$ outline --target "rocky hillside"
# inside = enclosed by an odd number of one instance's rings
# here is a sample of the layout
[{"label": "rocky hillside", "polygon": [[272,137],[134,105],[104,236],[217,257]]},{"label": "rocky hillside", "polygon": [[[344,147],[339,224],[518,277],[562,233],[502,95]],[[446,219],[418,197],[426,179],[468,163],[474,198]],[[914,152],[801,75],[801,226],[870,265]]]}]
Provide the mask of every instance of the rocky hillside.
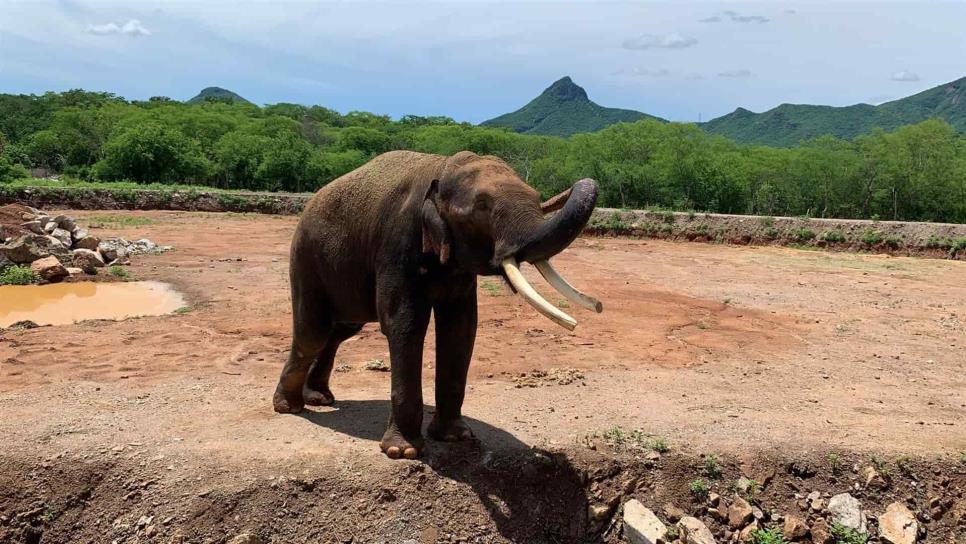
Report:
[{"label": "rocky hillside", "polygon": [[208,101],[218,101],[236,103],[251,104],[251,102],[239,95],[229,90],[218,87],[207,87],[200,91],[198,95],[188,100],[187,103],[192,104],[202,103]]},{"label": "rocky hillside", "polygon": [[904,125],[913,124],[935,117],[943,119],[961,131],[966,131],[966,77],[908,97],[879,105],[859,104],[843,107],[808,105],[784,104],[762,113],[755,113],[743,108],[705,123],[702,128],[711,133],[722,135],[743,143],[778,146],[792,146],[804,140],[828,134],[841,138],[850,139],[879,128],[890,131]]},{"label": "rocky hillside", "polygon": [[518,110],[483,122],[482,126],[506,127],[520,133],[566,137],[578,133],[596,131],[618,122],[632,122],[645,119],[665,120],[636,111],[622,109],[603,107],[590,100],[585,90],[573,82],[569,76],[555,82],[537,97]]}]

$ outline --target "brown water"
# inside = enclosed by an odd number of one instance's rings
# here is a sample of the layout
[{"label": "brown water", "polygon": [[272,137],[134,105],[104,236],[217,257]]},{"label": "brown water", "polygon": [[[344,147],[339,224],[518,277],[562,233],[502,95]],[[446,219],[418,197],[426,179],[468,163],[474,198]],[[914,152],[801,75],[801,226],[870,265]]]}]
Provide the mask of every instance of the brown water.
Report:
[{"label": "brown water", "polygon": [[168,314],[185,305],[183,297],[164,283],[149,281],[123,283],[101,283],[85,282],[52,284],[40,286],[0,286],[0,327],[5,327],[20,321],[29,320],[41,325],[61,325],[89,319],[122,319],[131,317]]}]

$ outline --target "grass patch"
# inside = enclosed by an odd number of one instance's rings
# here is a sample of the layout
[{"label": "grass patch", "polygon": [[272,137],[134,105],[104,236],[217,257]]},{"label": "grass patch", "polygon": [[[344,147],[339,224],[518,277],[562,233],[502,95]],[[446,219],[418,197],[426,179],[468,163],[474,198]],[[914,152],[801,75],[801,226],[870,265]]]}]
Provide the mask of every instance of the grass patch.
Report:
[{"label": "grass patch", "polygon": [[117,278],[126,279],[130,277],[130,273],[123,267],[119,265],[113,265],[108,268],[108,273]]},{"label": "grass patch", "polygon": [[102,215],[100,216],[94,216],[89,219],[89,226],[95,228],[113,228],[136,227],[151,225],[157,222],[153,219],[145,217],[122,215]]},{"label": "grass patch", "polygon": [[484,293],[489,296],[502,296],[506,294],[504,287],[502,282],[491,280],[483,280],[480,282],[480,286]]},{"label": "grass patch", "polygon": [[753,544],[783,544],[786,542],[782,533],[777,529],[759,529],[752,532],[750,542]]},{"label": "grass patch", "polygon": [[173,313],[181,315],[182,314],[186,314],[192,312],[193,310],[194,309],[189,306],[183,306],[176,309],[175,309]]},{"label": "grass patch", "polygon": [[837,522],[832,524],[830,531],[835,543],[836,544],[867,544],[869,538],[868,534],[860,532]]},{"label": "grass patch", "polygon": [[643,451],[652,450],[659,453],[666,453],[671,450],[668,441],[662,437],[653,437],[648,435],[639,429],[627,430],[619,426],[614,426],[599,433],[599,436],[609,445],[616,450],[621,451]]},{"label": "grass patch", "polygon": [[759,222],[761,226],[768,228],[774,227],[775,221],[774,217],[768,216],[759,217]]},{"label": "grass patch", "polygon": [[139,183],[128,181],[109,182],[101,181],[87,181],[65,176],[57,180],[32,178],[19,179],[3,183],[6,188],[24,188],[35,187],[72,189],[141,190],[172,191],[187,191],[230,192],[223,189],[200,185],[149,183]]},{"label": "grass patch", "polygon": [[0,285],[27,285],[37,283],[39,279],[29,266],[19,265],[13,265],[0,272]]}]

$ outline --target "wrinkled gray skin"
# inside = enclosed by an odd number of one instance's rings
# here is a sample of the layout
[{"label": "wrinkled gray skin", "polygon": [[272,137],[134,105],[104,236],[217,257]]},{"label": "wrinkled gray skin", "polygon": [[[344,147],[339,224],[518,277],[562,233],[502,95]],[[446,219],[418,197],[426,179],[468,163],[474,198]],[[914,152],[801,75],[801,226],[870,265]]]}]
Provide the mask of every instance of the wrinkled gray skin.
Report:
[{"label": "wrinkled gray skin", "polygon": [[498,158],[462,152],[451,157],[397,151],[384,154],[322,188],[307,204],[292,241],[290,270],[293,310],[293,338],[291,354],[282,371],[273,401],[277,413],[299,413],[305,405],[329,405],[335,401],[328,383],[339,344],[357,333],[364,323],[378,321],[389,342],[391,365],[391,415],[380,447],[391,458],[415,458],[425,446],[421,433],[423,412],[421,374],[424,339],[431,313],[436,317],[436,413],[428,428],[430,438],[453,441],[474,437],[461,415],[467,373],[474,346],[477,322],[476,276],[502,274],[500,264],[506,256],[532,262],[552,256],[565,248],[587,222],[596,200],[596,184],[562,195],[552,209],[564,208],[550,219],[545,219],[538,193],[519,178],[513,170]]}]

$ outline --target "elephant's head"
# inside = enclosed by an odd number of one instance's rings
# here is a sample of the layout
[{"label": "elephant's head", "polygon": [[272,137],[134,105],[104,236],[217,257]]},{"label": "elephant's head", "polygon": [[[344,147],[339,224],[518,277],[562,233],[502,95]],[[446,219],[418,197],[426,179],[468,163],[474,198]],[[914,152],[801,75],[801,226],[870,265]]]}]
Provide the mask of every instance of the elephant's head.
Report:
[{"label": "elephant's head", "polygon": [[504,275],[516,291],[541,313],[557,323],[571,330],[577,325],[574,319],[546,301],[529,284],[519,270],[518,262],[528,262],[534,265],[548,282],[564,296],[579,305],[597,312],[603,311],[599,301],[580,292],[563,279],[550,264],[549,259],[564,250],[579,234],[588,221],[596,203],[598,189],[596,182],[590,179],[582,179],[562,193],[542,203],[538,192],[528,185],[504,162],[497,158],[464,152],[450,158],[438,180],[433,180],[422,205],[423,229],[423,251],[437,253],[441,263],[453,265],[480,275]]}]

